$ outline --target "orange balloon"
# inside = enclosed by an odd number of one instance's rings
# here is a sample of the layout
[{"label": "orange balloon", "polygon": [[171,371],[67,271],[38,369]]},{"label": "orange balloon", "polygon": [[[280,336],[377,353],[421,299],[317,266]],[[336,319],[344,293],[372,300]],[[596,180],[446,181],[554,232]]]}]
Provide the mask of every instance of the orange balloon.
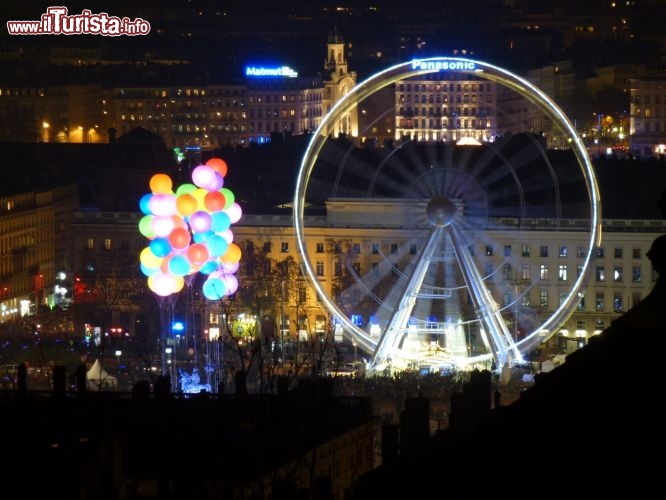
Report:
[{"label": "orange balloon", "polygon": [[239,262],[242,253],[240,247],[235,243],[229,243],[227,250],[220,258],[221,262],[228,264],[233,264]]},{"label": "orange balloon", "polygon": [[170,194],[173,186],[171,178],[167,174],[159,173],[152,176],[150,180],[150,188],[153,193],[158,194]]},{"label": "orange balloon", "polygon": [[219,173],[223,178],[227,173],[228,169],[227,165],[225,161],[219,158],[214,157],[210,159],[205,164],[210,167],[215,171]]},{"label": "orange balloon", "polygon": [[168,240],[172,247],[178,249],[184,249],[189,245],[191,240],[191,236],[188,230],[181,227],[177,227],[173,229],[168,238]]},{"label": "orange balloon", "polygon": [[189,194],[180,194],[176,199],[176,208],[179,214],[185,217],[192,214],[198,210],[198,201],[193,195]]},{"label": "orange balloon", "polygon": [[187,251],[187,256],[189,261],[195,266],[201,266],[208,260],[209,256],[209,252],[207,248],[204,244],[199,243],[195,243],[190,246]]},{"label": "orange balloon", "polygon": [[206,208],[209,212],[216,212],[224,209],[226,202],[226,198],[221,192],[217,191],[213,191],[206,194],[204,200],[204,204]]}]

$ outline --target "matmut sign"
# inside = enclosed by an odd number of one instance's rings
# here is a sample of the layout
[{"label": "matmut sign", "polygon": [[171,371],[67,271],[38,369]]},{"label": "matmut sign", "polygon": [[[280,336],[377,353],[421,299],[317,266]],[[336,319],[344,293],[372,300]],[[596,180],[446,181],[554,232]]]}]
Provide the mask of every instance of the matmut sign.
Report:
[{"label": "matmut sign", "polygon": [[263,67],[247,66],[245,69],[245,75],[249,77],[287,77],[294,78],[298,76],[298,73],[289,67],[288,66],[274,67]]}]

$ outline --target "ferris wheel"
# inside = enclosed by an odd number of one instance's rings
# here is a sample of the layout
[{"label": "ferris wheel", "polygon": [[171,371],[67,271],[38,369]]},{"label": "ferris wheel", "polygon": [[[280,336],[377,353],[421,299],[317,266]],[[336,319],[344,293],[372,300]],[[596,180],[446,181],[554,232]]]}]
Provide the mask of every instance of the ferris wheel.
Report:
[{"label": "ferris wheel", "polygon": [[[326,114],[306,149],[298,175],[294,199],[294,227],[305,273],[341,331],[370,356],[368,369],[375,372],[427,366],[432,369],[494,363],[497,368],[523,363],[525,352],[554,335],[580,302],[589,264],[600,241],[600,199],[592,165],[583,142],[562,110],[539,88],[507,70],[476,60],[437,56],[395,65],[358,84]],[[351,137],[335,137],[329,132],[354,110],[360,117],[359,137],[367,136],[387,120],[402,128],[400,135],[380,146]],[[541,265],[528,258],[547,247],[534,238],[535,231],[559,250],[559,257],[569,259],[571,271],[562,263],[551,292],[558,296],[544,304],[547,263]],[[576,252],[567,250],[567,242],[575,241]]]}]

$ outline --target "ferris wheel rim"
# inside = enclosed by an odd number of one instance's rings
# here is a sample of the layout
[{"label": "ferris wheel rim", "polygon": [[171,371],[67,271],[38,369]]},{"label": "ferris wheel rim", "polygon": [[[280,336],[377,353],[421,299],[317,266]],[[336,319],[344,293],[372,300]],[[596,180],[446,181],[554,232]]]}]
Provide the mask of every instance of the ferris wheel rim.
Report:
[{"label": "ferris wheel rim", "polygon": [[452,71],[475,74],[504,85],[535,104],[550,117],[568,134],[569,143],[585,180],[589,201],[590,217],[588,229],[587,248],[582,265],[583,269],[569,288],[567,299],[534,331],[515,344],[521,348],[532,344],[537,336],[549,331],[564,315],[571,314],[576,304],[574,300],[583,283],[595,249],[601,242],[601,212],[600,197],[593,167],[585,146],[571,122],[555,102],[537,87],[523,78],[497,66],[473,59],[453,57],[431,57],[397,64],[375,74],[356,86],[327,113],[308,144],[298,172],[293,204],[293,220],[298,249],[303,257],[303,267],[310,281],[330,312],[335,314],[351,335],[368,346],[373,347],[373,339],[350,321],[336,303],[323,288],[314,271],[306,243],[304,220],[305,197],[310,176],[320,152],[329,136],[326,132],[332,123],[336,122],[340,116],[349,111],[363,98],[397,81],[416,75],[439,72],[441,67],[451,67]]}]

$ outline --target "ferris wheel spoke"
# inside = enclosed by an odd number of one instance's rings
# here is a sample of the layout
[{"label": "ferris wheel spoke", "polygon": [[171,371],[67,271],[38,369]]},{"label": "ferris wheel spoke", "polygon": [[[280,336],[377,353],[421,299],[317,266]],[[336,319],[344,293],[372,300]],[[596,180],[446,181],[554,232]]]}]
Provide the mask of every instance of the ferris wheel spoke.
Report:
[{"label": "ferris wheel spoke", "polygon": [[[464,366],[493,361],[499,366],[521,363],[524,351],[551,335],[576,307],[588,265],[600,240],[599,197],[593,169],[571,123],[551,100],[529,82],[498,67],[478,61],[445,57],[423,60],[434,69],[416,71],[412,63],[399,64],[377,74],[355,88],[324,117],[303,158],[294,199],[294,222],[299,250],[305,261],[304,269],[326,306],[344,326],[345,333],[372,356],[370,366],[376,371],[428,364]],[[365,147],[359,138],[333,138],[326,132],[364,99],[391,85],[412,81],[429,88],[428,80],[447,79],[438,69],[450,64],[475,69],[455,71],[457,81],[489,82],[505,100],[491,101],[506,132],[479,146],[457,146],[451,142],[430,140],[418,127],[427,115],[419,115],[415,133],[377,147]],[[523,267],[525,254],[510,249],[530,239],[529,232],[543,224],[553,235],[563,227],[563,219],[574,217],[585,224],[585,244],[576,278],[567,282],[566,296],[560,291],[560,304],[552,309],[532,297],[540,283]],[[304,232],[307,206],[322,210],[312,215],[326,214],[325,230],[347,232],[345,238],[360,238],[359,248],[373,248],[372,255],[359,255],[344,261],[344,276],[333,277],[336,287],[320,282]],[[453,122],[454,101],[442,100],[442,109],[432,114],[454,128],[449,137],[466,136],[466,118]],[[539,115],[563,135],[556,150],[546,148],[546,134],[532,133],[532,121]],[[368,133],[393,110],[383,105],[365,122]],[[352,312],[364,321],[350,322]],[[522,252],[529,254],[529,244],[522,244]],[[320,227],[323,219],[310,219]],[[391,252],[379,250],[390,244]],[[327,288],[335,288],[335,294],[329,294]]]}]

